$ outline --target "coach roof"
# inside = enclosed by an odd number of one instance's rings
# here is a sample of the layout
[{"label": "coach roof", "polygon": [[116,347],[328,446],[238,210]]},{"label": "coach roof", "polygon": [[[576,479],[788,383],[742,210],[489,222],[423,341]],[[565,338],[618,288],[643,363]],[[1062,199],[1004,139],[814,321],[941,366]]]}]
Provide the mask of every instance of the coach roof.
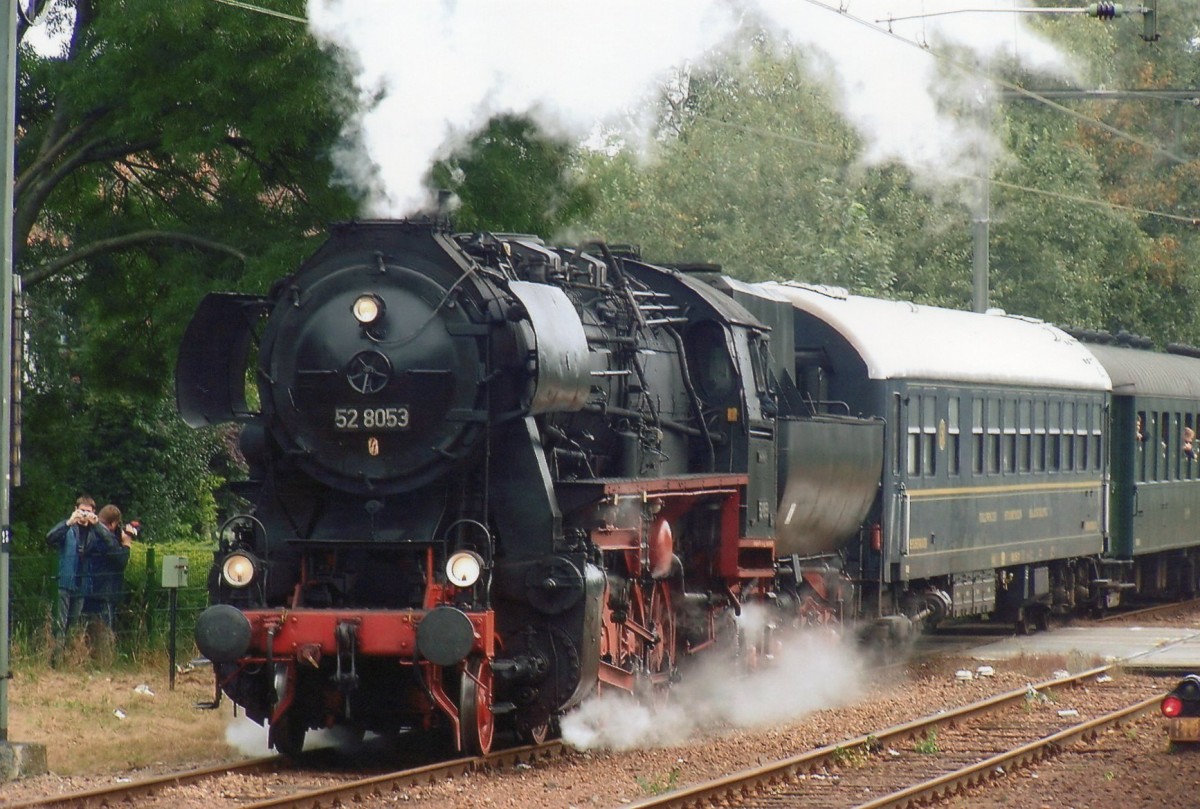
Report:
[{"label": "coach roof", "polygon": [[1160,353],[1112,345],[1085,343],[1085,347],[1100,361],[1111,378],[1113,394],[1120,396],[1151,396],[1200,400],[1200,360],[1194,357]]},{"label": "coach roof", "polygon": [[816,317],[838,332],[862,358],[872,379],[914,379],[1093,390],[1111,390],[1111,379],[1103,366],[1080,342],[1061,330],[1042,321],[995,312],[984,314],[850,295],[843,289],[804,284],[771,282],[752,285],[790,302],[795,308]]}]

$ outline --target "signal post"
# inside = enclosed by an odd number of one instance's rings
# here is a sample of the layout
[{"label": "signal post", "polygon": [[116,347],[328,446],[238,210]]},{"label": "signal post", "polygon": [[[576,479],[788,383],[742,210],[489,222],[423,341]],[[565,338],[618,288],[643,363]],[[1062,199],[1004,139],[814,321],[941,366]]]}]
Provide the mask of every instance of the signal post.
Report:
[{"label": "signal post", "polygon": [[4,473],[0,486],[0,780],[9,780],[47,772],[46,748],[43,744],[11,742],[8,733],[8,688],[11,676],[10,632],[11,485],[12,362],[13,320],[13,210],[17,61],[17,0],[0,0],[3,6],[3,26],[0,38],[3,78],[3,156],[0,166],[0,248],[3,252],[3,263],[0,269],[0,472]]}]

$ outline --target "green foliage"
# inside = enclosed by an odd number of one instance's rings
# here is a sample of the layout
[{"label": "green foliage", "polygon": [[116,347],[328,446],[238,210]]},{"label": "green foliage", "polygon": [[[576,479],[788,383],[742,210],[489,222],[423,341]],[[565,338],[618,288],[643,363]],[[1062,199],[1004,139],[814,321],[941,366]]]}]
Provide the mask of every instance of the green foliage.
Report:
[{"label": "green foliage", "polygon": [[137,542],[133,545],[125,575],[126,599],[118,617],[118,633],[122,648],[131,654],[151,649],[162,649],[169,642],[169,590],[161,587],[164,556],[182,556],[188,560],[188,586],[177,591],[176,602],[177,617],[176,636],[178,649],[192,649],[192,638],[196,618],[208,604],[207,580],[213,559],[213,543],[191,540],[160,543]]},{"label": "green foliage", "polygon": [[867,761],[870,750],[868,747],[860,745],[846,747],[838,746],[835,748],[831,756],[831,760],[835,765],[843,767],[856,768],[863,766]]},{"label": "green foliage", "polygon": [[635,776],[635,780],[642,792],[648,795],[660,795],[671,791],[677,788],[679,780],[682,774],[680,768],[676,767],[664,775],[657,775],[649,777]]},{"label": "green foliage", "polygon": [[610,158],[605,152],[592,155],[585,164],[589,176],[604,192],[589,225],[605,239],[638,242],[651,261],[720,263],[727,273],[749,280],[792,278],[843,285],[862,291],[885,291],[893,284],[889,266],[893,246],[881,236],[871,213],[872,198],[862,192],[850,163],[857,143],[818,85],[806,78],[803,66],[760,47],[752,59],[680,79],[687,91],[661,135],[650,163],[628,149]]},{"label": "green foliage", "polygon": [[590,211],[594,203],[592,191],[572,169],[572,152],[568,144],[554,140],[541,132],[528,120],[515,117],[498,117],[459,154],[435,166],[432,176],[435,187],[453,192],[461,203],[456,213],[456,225],[463,230],[490,230],[551,236]]},{"label": "green foliage", "polygon": [[209,541],[216,531],[216,491],[229,474],[218,434],[190,430],[180,421],[169,399],[148,400],[122,395],[100,395],[75,389],[38,395],[25,426],[23,485],[13,490],[13,565],[20,571],[12,580],[15,620],[33,627],[42,625],[48,612],[47,601],[53,596],[56,561],[43,544],[46,532],[69,513],[78,494],[89,493],[101,504],[116,503],[127,520],[138,519],[143,525],[138,549],[148,542],[163,543]]},{"label": "green foliage", "polygon": [[[154,395],[168,391],[174,354],[189,314],[201,294],[215,288],[261,289],[296,265],[327,220],[349,216],[352,201],[330,183],[332,144],[339,130],[340,79],[329,56],[321,52],[300,24],[250,14],[204,0],[174,3],[169,14],[150,0],[86,3],[78,7],[71,50],[65,58],[45,58],[23,49],[17,211],[18,269],[33,300],[29,325],[38,338],[31,345],[34,373],[62,371],[61,364],[47,361],[46,350],[67,348],[73,369],[113,377]],[[61,262],[90,250],[84,259],[64,266]],[[40,384],[63,384],[54,378],[35,380]]]},{"label": "green foliage", "polygon": [[[958,184],[920,186],[902,165],[856,166],[859,145],[804,60],[785,56],[759,41],[751,57],[682,76],[666,112],[649,162],[627,148],[589,154],[583,163],[600,200],[587,225],[605,239],[639,242],[649,260],[714,263],[743,279],[786,278],[845,286],[854,292],[962,308],[970,307],[974,189]],[[992,166],[990,229],[991,305],[1065,325],[1144,333],[1162,344],[1170,341],[1200,343],[1200,321],[1194,315],[1200,281],[1200,159],[1200,139],[1185,108],[1156,99],[1067,100],[1057,106],[1012,98],[996,111],[994,129],[1006,148]],[[1152,45],[1140,41],[1138,25],[1087,25],[1076,19],[1039,20],[1038,24],[1074,56],[1083,85],[1116,88],[1187,88],[1200,81],[1195,38],[1200,29],[1200,6],[1174,6],[1160,17],[1162,40]],[[1045,87],[1052,81],[1005,67],[1009,83]]]},{"label": "green foliage", "polygon": [[[117,503],[126,520],[139,519],[148,535],[163,540],[213,536],[217,520],[214,491],[223,481],[221,447],[213,434],[191,430],[180,421],[170,399],[147,400],[126,395],[71,391],[69,396],[46,395],[31,411],[25,434],[26,472],[33,477],[14,494],[14,510],[29,518],[28,530],[36,549],[46,529],[68,514],[77,494],[88,492],[100,503]],[[18,531],[17,548],[26,545]],[[39,484],[44,479],[52,497]],[[29,462],[28,457],[40,458],[40,463]]]},{"label": "green foliage", "polygon": [[[214,289],[260,292],[310,254],[328,221],[349,218],[355,201],[332,181],[332,149],[341,127],[347,82],[302,25],[203,0],[180,0],[169,8],[150,0],[92,0],[53,7],[69,43],[62,54],[48,58],[21,47],[15,230],[17,270],[25,280],[26,301],[23,421],[23,486],[13,492],[14,549],[30,575],[19,580],[17,620],[40,621],[51,568],[41,543],[43,536],[83,491],[145,523],[146,536],[160,542],[211,536],[218,516],[215,494],[235,463],[222,433],[190,431],[174,413],[172,379],[179,340],[200,297]],[[278,9],[302,14],[300,0],[276,0]]]},{"label": "green foliage", "polygon": [[925,755],[934,755],[941,752],[937,739],[938,735],[936,728],[929,728],[925,733],[923,738],[917,741],[914,745],[915,752]]}]

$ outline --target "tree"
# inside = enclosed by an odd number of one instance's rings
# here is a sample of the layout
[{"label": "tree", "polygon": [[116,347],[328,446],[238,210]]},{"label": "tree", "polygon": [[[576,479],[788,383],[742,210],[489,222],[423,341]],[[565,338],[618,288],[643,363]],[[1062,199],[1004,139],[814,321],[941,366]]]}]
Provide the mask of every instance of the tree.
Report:
[{"label": "tree", "polygon": [[[1161,38],[1152,44],[1140,40],[1141,25],[1079,26],[1060,21],[1045,24],[1046,29],[1070,50],[1087,57],[1084,85],[1144,91],[1141,97],[1074,103],[1071,108],[1097,121],[1070,120],[1056,111],[1053,124],[1043,112],[1036,129],[1028,128],[1036,112],[1014,111],[1013,118],[1025,144],[1040,131],[1037,154],[1029,163],[1034,177],[1062,177],[1075,184],[1086,174],[1087,182],[1074,188],[1097,202],[1109,202],[1120,209],[1057,203],[1043,205],[1044,220],[1027,211],[1033,241],[1041,234],[1053,242],[1071,241],[1076,247],[1059,258],[1064,266],[1079,267],[1090,260],[1094,266],[1082,273],[1092,280],[1070,285],[1071,297],[1092,298],[1094,313],[1087,325],[1146,334],[1161,345],[1171,341],[1200,344],[1200,325],[1193,316],[1195,296],[1200,292],[1200,231],[1193,225],[1200,211],[1196,180],[1200,174],[1200,135],[1196,135],[1194,105],[1151,95],[1153,90],[1194,88],[1200,80],[1196,38],[1200,33],[1200,9],[1193,4],[1164,4],[1158,26]],[[1062,223],[1052,234],[1037,227]]]},{"label": "tree", "polygon": [[[890,220],[881,216],[878,193],[905,173],[893,167],[890,179],[879,181],[882,174],[853,165],[859,141],[839,115],[821,86],[807,77],[803,61],[777,55],[762,45],[744,62],[733,62],[682,78],[683,98],[669,107],[650,162],[626,150],[614,156],[595,153],[587,165],[601,192],[597,213],[588,224],[607,238],[639,242],[650,260],[720,263],[726,272],[746,280],[789,279],[846,286],[860,293],[888,294],[896,282],[893,265],[899,248],[888,232],[903,217],[895,210]],[[892,190],[906,186],[903,177]]]},{"label": "tree", "polygon": [[[17,490],[13,511],[29,533],[16,539],[28,544],[78,491],[86,488],[160,521],[159,531],[202,531],[212,525],[213,464],[224,463],[215,437],[189,437],[168,410],[178,340],[200,296],[213,289],[259,290],[291,271],[319,239],[327,222],[351,216],[355,199],[332,181],[331,149],[339,133],[344,85],[329,54],[322,52],[301,24],[202,0],[181,0],[166,6],[153,0],[77,0],[52,7],[64,43],[61,54],[46,56],[21,43],[14,228],[16,265],[28,296],[24,476],[40,486]],[[300,0],[275,0],[276,7],[302,12]]]},{"label": "tree", "polygon": [[[651,260],[717,262],[730,274],[749,280],[777,277],[842,285],[856,292],[966,309],[971,304],[972,212],[960,188],[918,186],[911,172],[901,165],[856,166],[860,146],[818,84],[808,77],[806,62],[760,48],[748,59],[683,77],[684,97],[664,113],[654,161],[644,162],[627,150],[593,154],[587,162],[600,202],[589,226],[610,239],[640,242]],[[1200,344],[1200,324],[1192,314],[1200,283],[1200,169],[1200,138],[1179,114],[1193,115],[1191,108],[1140,101],[1044,105],[1023,101],[1004,105],[995,116],[995,133],[1006,145],[1006,156],[991,167],[991,302],[1011,312],[1080,327],[1132,330],[1154,337],[1160,345],[1173,340]],[[1139,41],[1140,26],[1080,25],[1078,19],[1045,22],[1044,27],[1086,67],[1081,85],[1131,88],[1194,87],[1199,79],[1200,8],[1175,8],[1159,20],[1163,38],[1153,45]],[[1044,88],[1048,79],[1030,77],[1013,65],[991,64],[1011,84]],[[946,106],[943,114],[974,114]]]},{"label": "tree", "polygon": [[461,203],[455,214],[456,226],[463,230],[490,230],[536,234],[550,237],[585,216],[594,207],[594,196],[590,187],[573,170],[574,151],[568,143],[551,139],[526,118],[503,116],[495,119],[463,149],[433,168],[432,181],[437,188],[451,191]]}]

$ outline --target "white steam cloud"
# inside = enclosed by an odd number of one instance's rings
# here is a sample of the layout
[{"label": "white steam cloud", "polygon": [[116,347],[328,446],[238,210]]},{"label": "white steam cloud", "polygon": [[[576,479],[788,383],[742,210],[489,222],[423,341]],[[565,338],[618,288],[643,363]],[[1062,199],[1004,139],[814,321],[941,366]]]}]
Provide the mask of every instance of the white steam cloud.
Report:
[{"label": "white steam cloud", "polygon": [[268,731],[266,727],[256,723],[244,715],[239,715],[226,727],[225,736],[226,743],[248,757],[263,757],[273,754],[268,744]]},{"label": "white steam cloud", "polygon": [[[767,26],[798,52],[821,57],[816,63],[836,92],[846,117],[867,140],[867,161],[899,159],[928,176],[942,169],[966,172],[981,150],[995,151],[995,143],[977,119],[948,113],[945,101],[986,100],[990,90],[982,80],[945,81],[955,70],[899,37],[941,50],[949,45],[983,63],[999,56],[1037,70],[1068,74],[1070,63],[1014,13],[937,14],[962,5],[948,0],[924,0],[920,4],[883,0],[841,0],[846,11],[813,0],[609,0],[603,3],[562,0],[308,0],[308,19],[317,40],[336,49],[353,72],[358,111],[345,128],[343,147],[336,159],[345,180],[366,193],[368,215],[399,216],[427,207],[430,201],[423,182],[434,161],[446,157],[500,113],[528,115],[551,133],[582,139],[601,126],[618,128],[638,142],[637,124],[651,124],[653,103],[674,71],[703,63],[737,40],[735,34],[749,26]],[[971,8],[1014,12],[1014,0],[976,0]],[[927,17],[892,23],[893,37],[875,21],[920,12]]]},{"label": "white steam cloud", "polygon": [[[225,742],[246,757],[264,757],[275,754],[268,741],[269,726],[258,724],[243,714],[239,714],[225,728]],[[341,750],[352,750],[361,746],[361,736],[347,729],[336,727],[328,729],[311,730],[306,734],[304,747],[305,751],[325,748],[337,748]]]},{"label": "white steam cloud", "polygon": [[816,710],[847,704],[859,695],[867,668],[848,643],[824,632],[811,631],[786,639],[782,650],[767,666],[741,677],[731,675],[732,661],[712,654],[694,669],[688,669],[665,703],[647,705],[617,691],[589,699],[562,719],[563,741],[579,749],[628,749],[677,745],[700,732],[726,727],[757,727],[794,720]]}]

